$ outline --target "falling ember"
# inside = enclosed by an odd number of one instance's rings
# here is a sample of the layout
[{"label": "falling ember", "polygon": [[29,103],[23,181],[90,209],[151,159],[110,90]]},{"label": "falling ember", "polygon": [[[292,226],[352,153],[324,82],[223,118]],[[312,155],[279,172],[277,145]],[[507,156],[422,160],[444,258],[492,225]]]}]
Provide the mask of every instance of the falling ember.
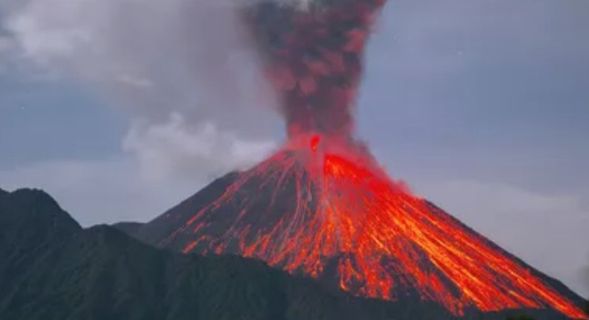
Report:
[{"label": "falling ember", "polygon": [[320,141],[320,136],[318,135],[313,135],[311,138],[310,143],[310,147],[313,152],[317,151]]},{"label": "falling ember", "polygon": [[268,159],[237,177],[216,200],[201,208],[161,242],[162,246],[181,247],[185,253],[230,253],[259,259],[292,273],[300,273],[319,279],[335,279],[340,288],[359,296],[398,301],[409,295],[417,295],[421,300],[437,302],[458,316],[471,308],[486,311],[526,308],[549,308],[573,318],[588,318],[577,306],[516,259],[427,201],[413,195],[403,186],[390,179],[364,147],[352,138],[352,107],[361,70],[362,51],[373,17],[385,1],[373,0],[324,1],[309,4],[305,11],[264,1],[244,11],[246,20],[252,28],[257,45],[267,64],[268,75],[282,98],[290,138],[281,149]]}]

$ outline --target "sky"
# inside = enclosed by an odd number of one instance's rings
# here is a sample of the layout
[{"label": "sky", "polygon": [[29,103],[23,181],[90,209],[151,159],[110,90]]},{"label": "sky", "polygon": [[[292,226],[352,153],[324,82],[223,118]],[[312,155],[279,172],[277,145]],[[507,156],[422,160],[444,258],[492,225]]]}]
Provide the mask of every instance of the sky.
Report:
[{"label": "sky", "polygon": [[[218,5],[192,0],[0,0],[0,188],[37,187],[46,190],[83,225],[129,221],[148,221],[228,171],[246,168],[270,153],[284,138],[283,125],[275,110],[275,102],[258,70],[256,58],[245,43],[229,2]],[[589,25],[589,2],[585,0],[389,0],[371,39],[366,59],[366,72],[357,107],[357,132],[393,177],[406,181],[416,194],[428,198],[476,230],[540,270],[559,279],[578,292],[589,297],[589,285],[581,273],[589,263],[589,63],[589,41],[584,41]]]}]

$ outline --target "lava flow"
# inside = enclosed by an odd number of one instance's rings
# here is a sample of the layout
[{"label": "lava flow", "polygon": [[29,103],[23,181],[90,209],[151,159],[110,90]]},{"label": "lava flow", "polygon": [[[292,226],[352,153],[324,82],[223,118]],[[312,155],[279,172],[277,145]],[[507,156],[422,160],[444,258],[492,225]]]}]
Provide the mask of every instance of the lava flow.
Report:
[{"label": "lava flow", "polygon": [[342,289],[359,296],[398,301],[410,296],[441,304],[456,315],[463,315],[466,310],[474,308],[483,311],[528,308],[554,309],[571,318],[586,318],[585,314],[571,301],[522,263],[426,200],[412,195],[405,186],[390,179],[360,142],[352,138],[351,109],[361,71],[361,62],[364,43],[375,14],[385,1],[377,0],[342,0],[338,2],[319,1],[302,9],[263,2],[245,10],[244,15],[266,65],[268,74],[282,100],[289,131],[289,141],[270,158],[238,176],[216,200],[201,208],[184,221],[182,226],[167,236],[159,245],[181,247],[184,252],[235,254],[259,259],[290,272],[334,282]]},{"label": "lava flow", "polygon": [[203,208],[160,245],[167,246],[173,242],[184,243],[182,251],[221,254],[230,253],[259,259],[292,273],[302,273],[315,278],[331,277],[334,271],[340,288],[360,296],[391,300],[401,300],[407,295],[417,293],[421,300],[439,302],[456,315],[462,315],[465,309],[472,307],[485,311],[524,308],[551,308],[573,318],[585,318],[584,312],[540,279],[515,259],[425,200],[412,195],[405,187],[388,179],[369,156],[348,147],[313,135],[294,139],[275,155],[249,171],[243,173],[213,202]]}]

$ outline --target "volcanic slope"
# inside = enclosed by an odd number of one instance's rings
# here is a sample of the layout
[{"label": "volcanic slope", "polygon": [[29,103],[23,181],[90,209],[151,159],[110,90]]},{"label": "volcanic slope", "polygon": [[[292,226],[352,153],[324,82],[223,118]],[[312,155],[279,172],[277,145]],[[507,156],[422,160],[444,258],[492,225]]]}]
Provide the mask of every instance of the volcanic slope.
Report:
[{"label": "volcanic slope", "polygon": [[186,253],[215,254],[232,254],[259,259],[293,274],[311,276],[331,288],[335,287],[358,296],[406,303],[431,302],[439,304],[456,316],[466,315],[469,310],[491,312],[512,309],[539,309],[554,310],[571,318],[587,318],[579,307],[584,301],[560,283],[540,273],[486,239],[425,199],[414,196],[402,185],[392,181],[374,164],[372,159],[355,150],[333,148],[334,142],[322,142],[320,138],[309,136],[306,152],[301,142],[291,143],[264,162],[246,172],[230,174],[216,181],[189,199],[137,230],[135,237],[152,244]]}]

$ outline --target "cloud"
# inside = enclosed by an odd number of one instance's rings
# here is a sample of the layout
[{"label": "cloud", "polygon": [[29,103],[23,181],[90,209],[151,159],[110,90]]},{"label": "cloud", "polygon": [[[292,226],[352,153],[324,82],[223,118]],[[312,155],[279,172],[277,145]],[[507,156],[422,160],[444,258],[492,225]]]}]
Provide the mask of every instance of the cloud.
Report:
[{"label": "cloud", "polygon": [[13,39],[10,37],[9,36],[0,34],[0,54],[2,54],[9,50],[13,48],[14,44],[13,43]]},{"label": "cloud", "polygon": [[29,0],[5,6],[2,28],[10,37],[0,39],[0,47],[9,47],[23,64],[36,66],[55,76],[84,83],[106,98],[112,107],[120,107],[131,116],[129,130],[122,142],[123,151],[131,153],[138,160],[146,175],[181,175],[191,177],[216,175],[222,170],[238,169],[271,146],[280,123],[275,113],[275,101],[259,71],[257,57],[247,44],[244,32],[237,15],[235,1],[151,0]]},{"label": "cloud", "polygon": [[[5,28],[12,33],[22,56],[53,71],[77,76],[86,81],[98,85],[112,96],[120,99],[139,116],[157,121],[167,117],[171,111],[183,113],[190,121],[205,118],[233,128],[256,130],[264,125],[264,116],[274,103],[258,68],[256,56],[247,44],[245,34],[234,7],[215,4],[211,1],[172,0],[163,2],[154,0],[139,1],[133,0],[31,0],[8,17]],[[243,116],[235,122],[236,115]]]},{"label": "cloud", "polygon": [[124,150],[135,153],[146,177],[153,179],[160,179],[164,177],[188,178],[192,177],[202,179],[202,171],[197,168],[207,168],[208,173],[217,176],[236,169],[244,169],[260,160],[274,149],[275,144],[272,140],[260,141],[251,141],[238,138],[235,134],[228,132],[221,132],[213,122],[201,123],[199,127],[189,126],[183,116],[178,113],[172,113],[167,122],[147,125],[141,122],[134,123],[124,140]]}]

